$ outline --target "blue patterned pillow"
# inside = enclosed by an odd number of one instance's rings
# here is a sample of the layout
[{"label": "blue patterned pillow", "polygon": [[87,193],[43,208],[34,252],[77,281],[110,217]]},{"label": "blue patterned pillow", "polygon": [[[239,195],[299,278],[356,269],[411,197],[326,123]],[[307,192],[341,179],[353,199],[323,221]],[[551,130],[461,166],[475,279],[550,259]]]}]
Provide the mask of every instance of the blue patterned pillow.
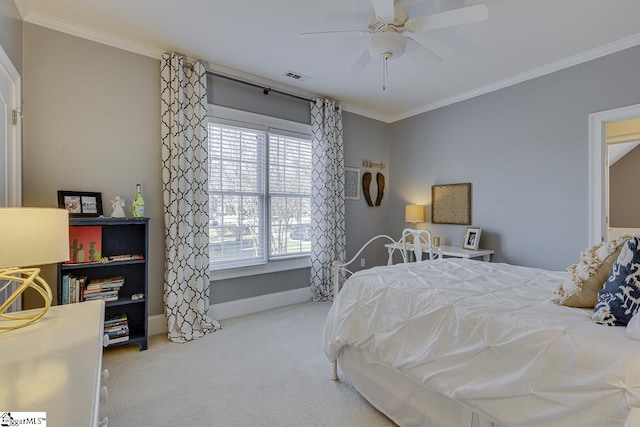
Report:
[{"label": "blue patterned pillow", "polygon": [[598,294],[598,299],[594,309],[593,321],[610,326],[622,326],[627,324],[633,315],[639,311],[640,305],[640,237],[632,237],[623,247],[616,261],[612,267],[608,279],[603,288]]}]

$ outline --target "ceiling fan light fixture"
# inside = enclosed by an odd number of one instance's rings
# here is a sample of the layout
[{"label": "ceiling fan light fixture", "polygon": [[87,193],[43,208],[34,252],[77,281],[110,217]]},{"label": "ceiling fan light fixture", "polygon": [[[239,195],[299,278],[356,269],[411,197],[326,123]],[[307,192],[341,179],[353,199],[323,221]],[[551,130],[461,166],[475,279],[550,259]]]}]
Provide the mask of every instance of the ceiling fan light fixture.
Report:
[{"label": "ceiling fan light fixture", "polygon": [[394,59],[402,55],[406,47],[407,43],[406,37],[394,31],[386,31],[384,32],[376,33],[372,34],[369,46],[369,52],[372,57],[375,58]]}]

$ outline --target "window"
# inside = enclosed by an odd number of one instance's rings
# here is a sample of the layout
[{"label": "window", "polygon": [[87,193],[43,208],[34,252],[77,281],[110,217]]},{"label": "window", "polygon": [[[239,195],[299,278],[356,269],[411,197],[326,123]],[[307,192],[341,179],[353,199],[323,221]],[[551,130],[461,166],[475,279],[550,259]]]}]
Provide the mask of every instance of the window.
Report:
[{"label": "window", "polygon": [[[292,257],[306,256],[310,251],[311,229],[310,201],[311,181],[311,142],[308,135],[286,129],[282,130],[256,123],[213,117],[208,122],[210,223],[210,256],[212,269],[221,269],[256,265]],[[250,118],[267,122],[270,118],[259,116]]]}]

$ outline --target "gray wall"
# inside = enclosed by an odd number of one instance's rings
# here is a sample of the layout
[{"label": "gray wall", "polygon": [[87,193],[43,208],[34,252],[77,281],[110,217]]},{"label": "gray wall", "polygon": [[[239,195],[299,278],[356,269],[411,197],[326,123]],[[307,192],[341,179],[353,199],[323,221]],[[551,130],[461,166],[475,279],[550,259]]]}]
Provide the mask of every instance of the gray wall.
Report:
[{"label": "gray wall", "polygon": [[[111,201],[118,194],[126,199],[130,208],[137,182],[141,184],[145,201],[145,215],[150,217],[149,292],[149,307],[151,315],[163,313],[163,218],[161,181],[159,64],[157,60],[68,35],[25,22],[23,38],[24,45],[23,96],[24,111],[23,128],[23,202],[25,206],[57,207],[57,190],[65,190],[102,192],[105,215],[111,215]],[[44,279],[52,284],[56,283],[55,268],[47,268]]]},{"label": "gray wall", "polygon": [[[152,315],[163,313],[163,286],[164,250],[161,182],[159,61],[27,23],[24,27],[24,169],[23,195],[25,206],[57,206],[57,190],[97,191],[102,193],[105,214],[111,214],[110,200],[119,195],[131,200],[137,183],[142,183],[146,215],[151,217],[149,309]],[[209,102],[305,123],[310,121],[308,102],[275,93],[265,96],[261,90],[216,77],[209,77]],[[309,285],[309,268],[212,282],[211,304],[305,287]],[[388,164],[388,125],[347,113],[345,117],[345,148],[348,165],[357,165],[361,157],[381,160]],[[348,240],[350,247],[387,227],[388,190],[381,207],[373,209],[365,206],[363,202],[347,202]],[[55,268],[47,268],[42,275],[51,283],[56,283]]]},{"label": "gray wall", "polygon": [[[360,200],[346,200],[345,218],[345,227],[347,231],[347,259],[351,259],[365,242],[375,235],[387,233],[388,215],[390,199],[390,178],[389,157],[390,125],[352,113],[344,112],[343,117],[343,126],[345,161],[345,166],[360,168],[361,176],[368,171],[372,173],[374,183],[377,172],[381,172],[385,177],[385,183],[384,196],[380,206],[371,207],[366,203],[360,187]],[[383,247],[384,241],[381,240],[373,244],[359,256],[358,261],[349,268],[353,271],[361,270],[359,259],[365,258],[365,268],[373,266],[386,264],[386,251]],[[361,166],[363,158],[376,163],[384,163],[386,169],[366,168]],[[377,187],[372,182],[371,189],[371,196],[374,203],[377,195]]]},{"label": "gray wall", "polygon": [[13,1],[5,0],[0,1],[0,45],[9,58],[16,69],[22,76],[22,36],[23,22]]},{"label": "gray wall", "polygon": [[[588,114],[640,102],[640,87],[637,76],[640,65],[640,46],[614,54],[449,106],[406,119],[392,124],[391,167],[394,172],[391,188],[389,230],[397,235],[403,226],[404,204],[416,200],[430,202],[430,185],[466,182],[472,182],[472,224],[482,228],[481,246],[496,249],[495,260],[522,265],[561,270],[575,262],[588,243]],[[434,233],[443,237],[445,244],[461,245],[465,226],[428,224]]]},{"label": "gray wall", "polygon": [[610,227],[633,228],[640,227],[640,196],[640,191],[638,191],[638,184],[640,181],[640,146],[633,149],[609,168],[609,195]]}]

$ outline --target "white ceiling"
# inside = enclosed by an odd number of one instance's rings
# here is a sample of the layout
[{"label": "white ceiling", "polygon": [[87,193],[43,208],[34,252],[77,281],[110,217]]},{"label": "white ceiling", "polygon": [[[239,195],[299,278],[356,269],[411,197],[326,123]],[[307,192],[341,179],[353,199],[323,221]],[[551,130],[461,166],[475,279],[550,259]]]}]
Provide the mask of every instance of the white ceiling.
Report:
[{"label": "white ceiling", "polygon": [[[403,56],[389,62],[386,91],[382,91],[382,60],[371,59],[360,73],[353,73],[355,63],[362,64],[369,36],[346,35],[301,40],[298,33],[344,29],[367,29],[368,18],[373,8],[370,0],[242,0],[14,0],[24,20],[158,58],[163,51],[175,51],[209,62],[212,69],[305,96],[320,95],[334,98],[342,102],[347,110],[385,121],[391,122],[614,52],[640,44],[640,0],[485,0],[489,10],[489,19],[484,22],[431,31],[423,34],[422,40],[445,61],[439,61],[411,41]],[[476,4],[482,0],[399,0],[397,5],[406,7],[410,17]],[[303,81],[296,81],[283,76],[288,70],[310,77]]]}]

